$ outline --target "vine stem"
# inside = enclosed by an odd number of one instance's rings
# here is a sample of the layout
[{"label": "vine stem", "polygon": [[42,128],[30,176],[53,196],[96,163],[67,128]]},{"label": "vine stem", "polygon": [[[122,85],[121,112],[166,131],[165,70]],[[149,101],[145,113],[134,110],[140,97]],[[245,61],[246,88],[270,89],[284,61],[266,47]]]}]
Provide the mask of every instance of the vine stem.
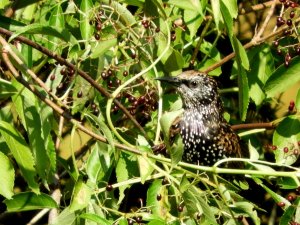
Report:
[{"label": "vine stem", "polygon": [[118,132],[113,123],[111,119],[111,115],[110,114],[113,100],[116,98],[121,91],[122,90],[127,86],[133,82],[147,72],[154,68],[155,66],[167,52],[169,50],[170,44],[170,32],[167,21],[165,21],[165,23],[167,31],[167,44],[164,50],[163,51],[155,61],[149,66],[134,76],[129,79],[121,85],[112,93],[110,98],[108,99],[106,107],[106,116],[108,124],[115,135],[121,142],[129,146],[133,147],[133,145],[126,141]]}]

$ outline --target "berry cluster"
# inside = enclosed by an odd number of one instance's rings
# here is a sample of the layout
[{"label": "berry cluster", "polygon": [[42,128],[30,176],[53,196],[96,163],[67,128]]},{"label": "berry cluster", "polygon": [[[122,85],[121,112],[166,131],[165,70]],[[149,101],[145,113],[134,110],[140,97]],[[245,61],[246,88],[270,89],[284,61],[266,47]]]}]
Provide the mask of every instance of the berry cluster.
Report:
[{"label": "berry cluster", "polygon": [[299,5],[296,2],[288,0],[280,0],[280,1],[283,5],[284,9],[283,14],[277,17],[276,27],[280,27],[287,24],[288,28],[284,30],[283,34],[284,35],[273,42],[274,47],[277,49],[277,54],[280,55],[285,54],[284,57],[284,64],[287,68],[288,67],[293,56],[298,55],[300,55],[300,47],[299,43],[295,43],[290,45],[285,45],[283,44],[286,41],[282,41],[283,43],[279,43],[281,39],[285,39],[287,37],[293,37],[294,31],[296,28],[295,17],[297,13],[297,9]]},{"label": "berry cluster", "polygon": [[100,40],[100,33],[103,27],[103,24],[101,18],[103,16],[103,12],[101,9],[98,14],[96,16],[94,20],[90,20],[90,25],[94,25],[95,23],[95,31],[94,36],[96,40]]},{"label": "berry cluster", "polygon": [[278,147],[274,145],[267,145],[264,147],[268,150],[272,150],[274,151],[278,150],[282,150],[285,154],[292,155],[298,156],[300,152],[299,153],[300,141],[297,141],[299,142],[295,144],[291,143],[290,146],[286,146],[281,149],[278,149]]}]

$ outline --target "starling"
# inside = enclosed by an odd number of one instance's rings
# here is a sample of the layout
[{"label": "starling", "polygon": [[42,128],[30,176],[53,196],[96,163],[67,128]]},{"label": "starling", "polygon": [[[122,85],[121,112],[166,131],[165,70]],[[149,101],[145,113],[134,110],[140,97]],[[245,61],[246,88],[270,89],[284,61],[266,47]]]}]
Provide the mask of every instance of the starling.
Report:
[{"label": "starling", "polygon": [[[218,91],[217,83],[212,77],[194,70],[184,72],[176,77],[166,77],[158,78],[158,80],[174,85],[181,96],[183,103],[183,107],[184,111],[178,122],[172,128],[179,130],[184,146],[183,161],[199,165],[210,166],[214,165],[219,160],[230,157],[238,158],[243,156],[241,151],[240,140],[237,134],[233,132],[231,127],[223,116],[224,110]],[[239,166],[230,164],[230,166],[239,167]]]}]

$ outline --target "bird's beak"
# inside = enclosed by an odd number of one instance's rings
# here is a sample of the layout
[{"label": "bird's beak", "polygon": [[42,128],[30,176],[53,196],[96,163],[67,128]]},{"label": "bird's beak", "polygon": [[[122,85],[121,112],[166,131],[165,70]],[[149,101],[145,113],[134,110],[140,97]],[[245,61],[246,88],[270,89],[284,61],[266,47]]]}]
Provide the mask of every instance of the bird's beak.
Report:
[{"label": "bird's beak", "polygon": [[179,86],[181,82],[179,78],[175,77],[158,77],[160,78],[155,78],[155,79],[160,81],[162,82],[166,82],[174,86]]}]

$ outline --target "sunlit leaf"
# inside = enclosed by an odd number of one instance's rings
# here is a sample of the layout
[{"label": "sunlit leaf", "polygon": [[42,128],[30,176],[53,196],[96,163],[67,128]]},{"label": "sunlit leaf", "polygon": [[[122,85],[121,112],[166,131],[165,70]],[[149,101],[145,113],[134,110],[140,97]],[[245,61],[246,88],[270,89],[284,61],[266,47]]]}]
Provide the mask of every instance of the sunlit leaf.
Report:
[{"label": "sunlit leaf", "polygon": [[19,193],[13,196],[13,198],[9,200],[8,199],[4,201],[7,207],[7,211],[10,212],[15,212],[33,210],[41,209],[46,208],[58,208],[57,204],[50,196],[43,193],[37,195],[37,194],[30,192],[22,192],[24,193]]}]

